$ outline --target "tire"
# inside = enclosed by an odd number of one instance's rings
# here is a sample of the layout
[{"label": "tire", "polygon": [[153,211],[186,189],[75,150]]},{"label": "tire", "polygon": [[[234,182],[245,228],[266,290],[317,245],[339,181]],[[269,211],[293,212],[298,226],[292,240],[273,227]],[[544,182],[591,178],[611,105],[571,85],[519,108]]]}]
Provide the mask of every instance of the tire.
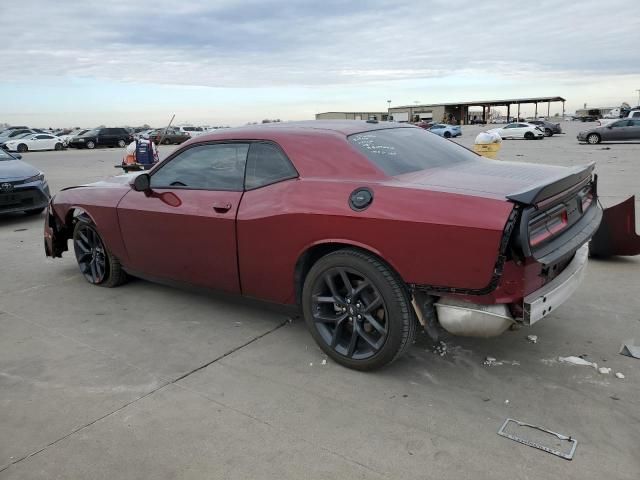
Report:
[{"label": "tire", "polygon": [[392,362],[404,353],[412,343],[416,333],[417,323],[407,289],[397,274],[375,256],[355,249],[341,249],[323,256],[313,265],[305,279],[302,297],[302,305],[305,321],[313,338],[324,352],[336,362],[348,368],[365,371],[380,368]]},{"label": "tire", "polygon": [[76,259],[81,272],[89,283],[100,286],[110,288],[118,286],[126,281],[127,275],[118,259],[111,254],[106,248],[94,224],[84,219],[80,219],[76,224],[73,233],[73,243]]},{"label": "tire", "polygon": [[95,142],[91,141],[87,141],[85,145],[87,149],[94,149],[96,145]]},{"label": "tire", "polygon": [[590,133],[586,138],[587,143],[591,144],[593,145],[598,144],[601,142],[601,138],[599,134],[595,133]]},{"label": "tire", "polygon": [[444,138],[448,138],[447,139],[451,138],[451,133],[447,131],[448,132],[444,132]]},{"label": "tire", "polygon": [[544,131],[544,133],[546,137],[550,137],[553,136],[553,133],[551,129],[547,128]]},{"label": "tire", "polygon": [[59,151],[61,151],[63,148],[63,144],[61,143],[56,143],[54,147],[54,150]]},{"label": "tire", "polygon": [[524,137],[524,139],[529,140],[531,140],[535,138],[534,134],[533,133],[529,131],[530,132],[525,132]]},{"label": "tire", "polygon": [[117,142],[118,147],[123,148],[127,145],[126,144],[125,140],[122,139],[118,140],[118,144]]},{"label": "tire", "polygon": [[24,213],[27,215],[37,215],[42,213],[45,209],[45,207],[42,207],[42,208],[26,210]]},{"label": "tire", "polygon": [[26,144],[19,144],[16,149],[18,153],[23,153],[28,151],[28,148]]},{"label": "tire", "polygon": [[164,139],[163,142],[164,145],[170,145],[171,143],[169,139]]}]

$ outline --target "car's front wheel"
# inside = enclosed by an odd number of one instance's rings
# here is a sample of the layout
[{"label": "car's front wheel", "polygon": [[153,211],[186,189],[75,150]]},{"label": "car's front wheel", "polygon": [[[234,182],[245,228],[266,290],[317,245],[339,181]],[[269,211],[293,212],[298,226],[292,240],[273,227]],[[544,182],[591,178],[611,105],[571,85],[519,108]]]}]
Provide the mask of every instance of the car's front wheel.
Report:
[{"label": "car's front wheel", "polygon": [[90,149],[94,149],[96,145],[95,142],[91,141],[89,141],[85,143],[86,147],[86,148]]},{"label": "car's front wheel", "polygon": [[322,350],[340,365],[359,370],[373,370],[392,362],[408,349],[415,336],[417,323],[411,305],[409,295],[401,279],[388,266],[372,255],[355,249],[343,249],[328,254],[316,262],[310,270],[305,280],[302,297],[304,317],[311,334]]},{"label": "car's front wheel", "polygon": [[123,148],[127,145],[126,144],[125,140],[120,139],[119,141],[118,139],[118,144],[117,142],[118,147]]},{"label": "car's front wheel", "polygon": [[114,287],[120,285],[126,280],[127,276],[118,259],[111,254],[106,248],[94,224],[87,220],[81,219],[76,223],[73,234],[73,238],[74,250],[77,262],[81,272],[89,283],[96,285],[107,287]]},{"label": "car's front wheel", "polygon": [[588,144],[596,144],[600,143],[601,139],[600,135],[599,135],[595,133],[591,133],[593,134],[589,134],[586,139]]}]

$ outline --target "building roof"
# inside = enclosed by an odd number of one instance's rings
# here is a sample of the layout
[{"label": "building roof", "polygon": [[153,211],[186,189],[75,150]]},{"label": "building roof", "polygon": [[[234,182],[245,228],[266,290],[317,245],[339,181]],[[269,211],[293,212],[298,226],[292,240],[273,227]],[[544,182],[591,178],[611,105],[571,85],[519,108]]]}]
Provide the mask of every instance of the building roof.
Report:
[{"label": "building roof", "polygon": [[397,109],[418,108],[428,107],[449,106],[463,105],[470,106],[505,106],[509,104],[527,103],[560,102],[563,102],[567,100],[562,97],[558,96],[552,97],[530,97],[510,99],[476,101],[455,102],[428,104],[422,104],[398,106],[391,107],[391,110]]}]

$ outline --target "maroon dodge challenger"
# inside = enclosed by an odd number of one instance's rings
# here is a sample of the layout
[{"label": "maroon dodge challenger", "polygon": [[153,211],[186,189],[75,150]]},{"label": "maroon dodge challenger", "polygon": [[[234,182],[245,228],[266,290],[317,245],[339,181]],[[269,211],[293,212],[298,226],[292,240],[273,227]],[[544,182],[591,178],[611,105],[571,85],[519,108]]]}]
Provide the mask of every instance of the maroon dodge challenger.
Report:
[{"label": "maroon dodge challenger", "polygon": [[130,275],[197,286],[300,308],[313,338],[329,356],[342,365],[361,370],[376,369],[396,359],[410,346],[419,324],[432,333],[440,326],[455,335],[497,336],[514,324],[531,325],[552,312],[574,292],[583,278],[588,256],[588,244],[603,216],[598,202],[593,164],[570,168],[488,160],[452,142],[415,126],[371,121],[311,121],[228,129],[190,139],[149,172],[117,176],[107,180],[62,190],[50,202],[45,227],[45,254],[60,258],[70,238],[81,273],[92,284],[114,288]]}]

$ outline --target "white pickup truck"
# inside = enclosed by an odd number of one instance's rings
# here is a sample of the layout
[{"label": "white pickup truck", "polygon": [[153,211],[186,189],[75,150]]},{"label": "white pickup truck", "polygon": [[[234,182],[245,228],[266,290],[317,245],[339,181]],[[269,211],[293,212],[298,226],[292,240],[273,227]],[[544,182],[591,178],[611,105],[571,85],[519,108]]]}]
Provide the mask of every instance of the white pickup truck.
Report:
[{"label": "white pickup truck", "polygon": [[[631,110],[630,110],[627,116],[621,118],[627,118],[640,119],[640,108],[636,108]],[[615,118],[603,118],[599,120],[598,121],[599,125],[601,126],[605,126],[614,122],[618,120],[620,120],[620,116]]]}]

